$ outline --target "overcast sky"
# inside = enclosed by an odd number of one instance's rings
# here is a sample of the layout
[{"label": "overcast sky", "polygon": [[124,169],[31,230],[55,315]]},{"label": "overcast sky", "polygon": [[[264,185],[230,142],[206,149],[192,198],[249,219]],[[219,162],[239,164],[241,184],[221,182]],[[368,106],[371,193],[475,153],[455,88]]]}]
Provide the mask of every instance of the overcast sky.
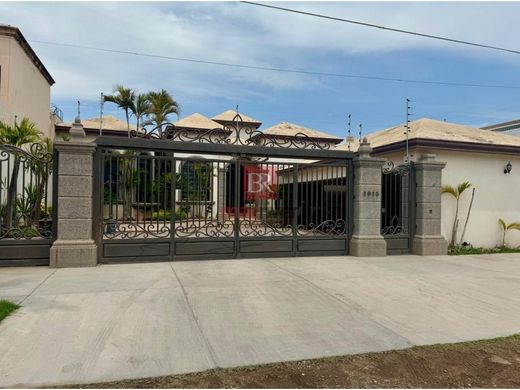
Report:
[{"label": "overcast sky", "polygon": [[[1,2],[0,7],[0,23],[18,26],[27,39],[92,46],[161,55],[242,64],[383,77],[520,86],[520,56],[454,44],[257,7],[241,3],[222,2],[104,3],[94,2],[72,3],[17,3]],[[163,88],[169,91],[181,105],[183,117],[197,111],[210,117],[238,105],[240,111],[264,122],[263,129],[284,120],[344,137],[347,115],[351,113],[355,127],[362,122],[366,133],[402,123],[405,119],[405,98],[413,99],[412,119],[426,117],[479,126],[520,117],[520,89],[466,88],[283,73],[191,63],[47,45],[29,42],[57,82],[52,88],[52,101],[64,111],[66,121],[74,118],[76,101],[82,100],[82,118],[99,116],[99,94],[110,93],[114,85],[120,83],[143,92]],[[277,5],[313,12],[520,50],[518,22],[520,3],[465,3],[291,2]],[[104,113],[124,117],[113,105],[106,104]]]}]

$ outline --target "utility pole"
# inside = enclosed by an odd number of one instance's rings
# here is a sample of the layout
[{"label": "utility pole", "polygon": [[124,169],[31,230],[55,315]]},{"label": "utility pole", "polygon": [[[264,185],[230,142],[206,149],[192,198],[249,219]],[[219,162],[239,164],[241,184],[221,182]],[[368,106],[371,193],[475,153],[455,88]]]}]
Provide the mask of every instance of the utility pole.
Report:
[{"label": "utility pole", "polygon": [[104,95],[105,94],[101,93],[100,98],[100,121],[99,136],[102,136],[103,117],[104,96]]}]

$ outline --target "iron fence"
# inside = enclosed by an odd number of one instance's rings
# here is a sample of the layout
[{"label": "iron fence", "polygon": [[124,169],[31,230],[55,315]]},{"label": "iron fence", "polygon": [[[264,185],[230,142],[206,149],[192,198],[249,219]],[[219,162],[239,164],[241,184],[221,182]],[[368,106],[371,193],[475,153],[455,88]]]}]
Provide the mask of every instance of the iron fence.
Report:
[{"label": "iron fence", "polygon": [[0,145],[0,265],[6,265],[16,262],[25,262],[30,264],[48,262],[48,252],[53,236],[53,212],[51,198],[51,181],[53,166],[53,154],[49,144],[43,143],[35,143],[26,146],[18,147],[6,144]]}]

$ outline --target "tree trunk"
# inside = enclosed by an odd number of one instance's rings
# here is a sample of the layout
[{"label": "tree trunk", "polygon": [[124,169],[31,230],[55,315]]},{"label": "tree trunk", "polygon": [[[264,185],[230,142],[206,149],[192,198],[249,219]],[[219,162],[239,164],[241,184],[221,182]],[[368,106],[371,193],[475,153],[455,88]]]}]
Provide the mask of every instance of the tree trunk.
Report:
[{"label": "tree trunk", "polygon": [[459,202],[459,198],[457,198],[456,201],[456,206],[455,217],[452,230],[452,236],[450,246],[454,247],[456,240],[457,232],[458,220]]},{"label": "tree trunk", "polygon": [[129,116],[128,109],[125,110],[126,116],[127,126],[128,138],[130,138],[130,131],[129,120]]},{"label": "tree trunk", "polygon": [[19,158],[16,154],[14,157],[13,169],[11,177],[7,195],[6,216],[6,225],[7,231],[13,227],[14,216],[15,210],[15,201],[17,189],[17,183],[19,171],[20,162]]}]

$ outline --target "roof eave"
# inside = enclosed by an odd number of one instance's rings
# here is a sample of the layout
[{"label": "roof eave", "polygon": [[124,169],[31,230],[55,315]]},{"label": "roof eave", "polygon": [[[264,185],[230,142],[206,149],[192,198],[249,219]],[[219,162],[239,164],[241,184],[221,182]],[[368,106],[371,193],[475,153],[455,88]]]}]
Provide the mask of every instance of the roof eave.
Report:
[{"label": "roof eave", "polygon": [[47,81],[51,86],[56,83],[55,81],[34,51],[25,38],[21,32],[17,27],[7,26],[0,26],[0,35],[11,37],[15,39],[19,44],[30,59]]},{"label": "roof eave", "polygon": [[[506,154],[520,154],[520,146],[510,145],[485,144],[468,142],[454,141],[439,140],[420,138],[415,138],[408,141],[409,147],[424,147],[437,148],[445,150],[466,151],[479,152],[483,153],[488,152],[492,152]],[[398,151],[406,147],[406,141],[402,140],[389,144],[374,147],[372,154],[377,155]]]}]

